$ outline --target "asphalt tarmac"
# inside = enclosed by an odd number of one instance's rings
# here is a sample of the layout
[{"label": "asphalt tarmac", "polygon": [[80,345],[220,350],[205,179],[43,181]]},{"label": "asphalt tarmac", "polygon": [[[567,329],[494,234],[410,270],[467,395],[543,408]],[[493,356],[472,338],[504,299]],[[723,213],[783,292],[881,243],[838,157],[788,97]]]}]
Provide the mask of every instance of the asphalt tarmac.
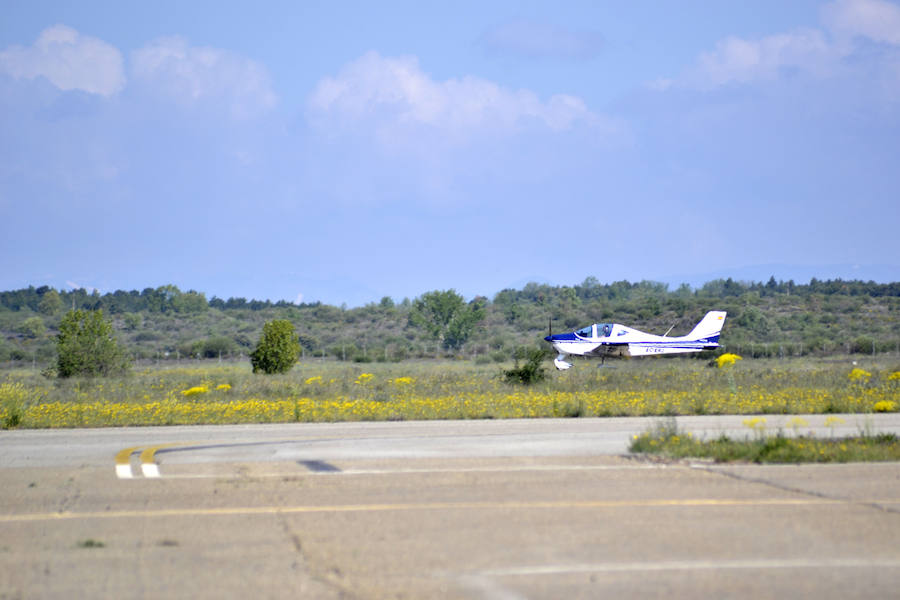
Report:
[{"label": "asphalt tarmac", "polygon": [[[900,463],[791,466],[720,465],[647,461],[626,455],[628,441],[656,421],[644,419],[539,420],[148,428],[0,432],[0,598],[480,598],[484,599],[634,597],[894,597],[900,587]],[[900,430],[900,416],[842,416],[825,426],[824,416],[806,416],[801,433],[836,435]],[[740,417],[679,418],[679,428],[701,435],[748,433]],[[767,417],[767,427],[791,429],[788,417]]]}]

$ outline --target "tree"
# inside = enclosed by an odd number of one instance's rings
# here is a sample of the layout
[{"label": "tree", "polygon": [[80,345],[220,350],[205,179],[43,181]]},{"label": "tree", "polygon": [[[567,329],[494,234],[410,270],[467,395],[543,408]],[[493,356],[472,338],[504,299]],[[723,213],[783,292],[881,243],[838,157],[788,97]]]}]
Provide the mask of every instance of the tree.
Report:
[{"label": "tree", "polygon": [[265,323],[263,327],[263,334],[256,347],[250,356],[254,373],[261,372],[268,374],[284,373],[290,370],[296,362],[300,353],[300,345],[292,323],[287,320],[274,320]]},{"label": "tree", "polygon": [[51,316],[59,312],[63,307],[62,301],[57,291],[52,288],[45,292],[38,305],[40,312],[46,315]]},{"label": "tree", "polygon": [[427,293],[416,300],[410,313],[410,321],[415,325],[424,327],[432,337],[440,340],[446,348],[458,348],[465,342],[475,325],[484,318],[486,300],[478,297],[467,305],[462,297],[451,289],[444,291],[435,291]]},{"label": "tree", "polygon": [[203,293],[191,290],[187,292],[174,294],[171,299],[171,305],[176,312],[183,313],[197,313],[206,311],[208,308],[208,303]]},{"label": "tree", "polygon": [[142,315],[138,313],[128,312],[123,315],[126,330],[132,331],[136,329],[141,326],[142,322]]},{"label": "tree", "polygon": [[461,310],[456,313],[448,325],[443,341],[446,346],[450,348],[459,348],[465,343],[477,324],[484,319],[485,313],[486,299],[481,297],[477,297]]},{"label": "tree", "polygon": [[104,318],[102,310],[79,310],[70,310],[61,320],[57,342],[58,362],[58,373],[59,377],[82,376],[106,376],[127,372],[130,367],[130,360],[116,340],[111,323]]},{"label": "tree", "polygon": [[192,349],[192,354],[199,354],[205,358],[220,358],[224,355],[229,356],[238,352],[239,350],[237,343],[231,338],[227,336],[215,336],[199,342],[195,343]]},{"label": "tree", "polygon": [[20,332],[29,338],[34,339],[42,337],[46,330],[45,324],[41,318],[36,316],[25,319],[25,320],[20,327]]}]

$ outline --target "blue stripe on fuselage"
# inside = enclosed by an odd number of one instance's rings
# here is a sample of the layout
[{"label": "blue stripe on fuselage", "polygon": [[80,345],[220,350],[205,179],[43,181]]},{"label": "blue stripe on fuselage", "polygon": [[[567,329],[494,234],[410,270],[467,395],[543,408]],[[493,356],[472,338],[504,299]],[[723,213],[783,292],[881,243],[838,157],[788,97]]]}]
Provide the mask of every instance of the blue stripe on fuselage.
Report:
[{"label": "blue stripe on fuselage", "polygon": [[580,338],[574,333],[568,333],[564,334],[558,334],[551,336],[546,336],[544,339],[549,342],[566,341],[588,341]]},{"label": "blue stripe on fuselage", "polygon": [[585,344],[599,344],[605,346],[621,346],[626,345],[647,346],[677,348],[696,348],[713,347],[718,346],[719,334],[712,336],[695,340],[663,341],[621,341],[591,340],[579,337],[574,333],[557,334],[552,336],[547,336],[543,339],[551,343],[558,342],[577,342]]}]

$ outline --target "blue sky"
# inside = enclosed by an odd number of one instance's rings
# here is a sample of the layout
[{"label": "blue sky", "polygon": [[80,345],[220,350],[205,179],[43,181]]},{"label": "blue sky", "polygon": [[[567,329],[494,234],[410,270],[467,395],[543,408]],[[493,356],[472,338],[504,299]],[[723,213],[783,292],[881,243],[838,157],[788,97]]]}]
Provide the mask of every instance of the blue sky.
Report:
[{"label": "blue sky", "polygon": [[851,277],[900,280],[900,4],[883,0],[712,2],[322,2],[36,2],[7,5],[0,27],[0,290],[36,285],[136,290],[171,283],[212,295],[355,305],[453,287],[468,297],[536,281],[571,285],[593,276],[605,283],[621,279],[702,282],[704,277],[766,278]]}]

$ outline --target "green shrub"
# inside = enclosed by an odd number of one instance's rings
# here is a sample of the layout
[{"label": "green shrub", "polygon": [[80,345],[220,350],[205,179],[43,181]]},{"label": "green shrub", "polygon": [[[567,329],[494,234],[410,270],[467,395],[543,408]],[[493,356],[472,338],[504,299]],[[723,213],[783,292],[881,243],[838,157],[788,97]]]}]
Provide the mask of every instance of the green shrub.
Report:
[{"label": "green shrub", "polygon": [[125,373],[130,369],[130,360],[118,343],[114,336],[111,323],[104,318],[102,310],[71,310],[61,319],[57,344],[57,370],[59,377],[84,376],[107,376]]},{"label": "green shrub", "polygon": [[[505,380],[510,383],[516,383],[527,385],[543,380],[546,375],[542,363],[545,357],[545,351],[541,348],[520,348],[515,354],[515,364],[513,368],[503,372]],[[519,364],[520,359],[524,360],[523,364]]]},{"label": "green shrub", "polygon": [[197,344],[197,351],[203,358],[218,358],[224,356],[229,356],[232,354],[237,354],[239,350],[237,343],[232,339],[226,336],[217,336],[205,340]]},{"label": "green shrub", "polygon": [[300,354],[300,345],[292,323],[287,320],[274,320],[264,323],[262,336],[254,350],[250,355],[252,367],[254,373],[262,372],[266,374],[284,373],[290,370],[297,361]]}]

